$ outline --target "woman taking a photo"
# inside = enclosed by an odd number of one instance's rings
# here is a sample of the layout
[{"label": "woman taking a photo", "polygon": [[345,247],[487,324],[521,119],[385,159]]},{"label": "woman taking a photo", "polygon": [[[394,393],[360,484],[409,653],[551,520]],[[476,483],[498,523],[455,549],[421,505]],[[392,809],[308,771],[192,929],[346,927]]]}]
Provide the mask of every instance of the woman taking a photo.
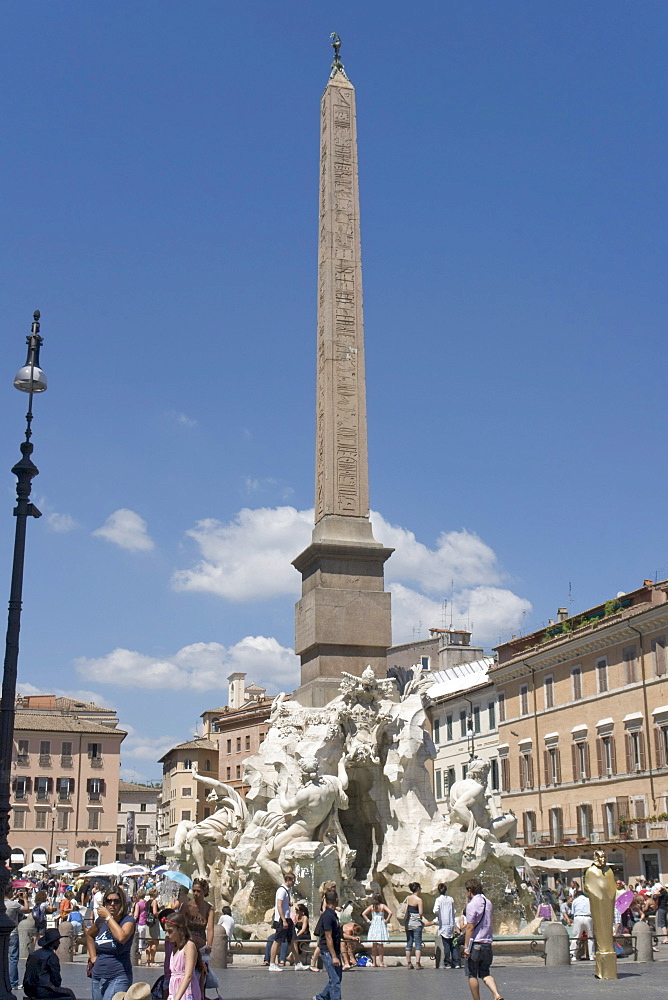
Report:
[{"label": "woman taking a photo", "polygon": [[86,943],[89,957],[87,973],[92,979],[92,1000],[112,1000],[115,993],[127,991],[132,983],[132,971],[130,959],[130,951],[135,930],[134,918],[128,914],[128,906],[125,894],[118,886],[112,886],[106,890],[93,922],[86,932]]},{"label": "woman taking a photo", "polygon": [[171,944],[172,948],[170,959],[170,974],[168,1000],[201,1000],[200,979],[201,969],[197,967],[201,965],[200,953],[191,939],[186,919],[183,913],[176,912],[164,920],[167,941]]}]

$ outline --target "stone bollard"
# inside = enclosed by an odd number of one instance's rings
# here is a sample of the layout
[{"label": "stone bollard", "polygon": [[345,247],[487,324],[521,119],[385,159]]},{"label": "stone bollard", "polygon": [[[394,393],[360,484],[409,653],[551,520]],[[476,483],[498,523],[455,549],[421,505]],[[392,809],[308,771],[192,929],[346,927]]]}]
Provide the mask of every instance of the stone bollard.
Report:
[{"label": "stone bollard", "polygon": [[228,941],[226,932],[223,926],[216,924],[214,927],[214,932],[212,948],[210,958],[211,965],[215,969],[226,969],[228,965]]},{"label": "stone bollard", "polygon": [[21,959],[27,959],[28,955],[35,949],[35,937],[36,931],[34,921],[29,913],[23,920],[19,921],[18,928],[20,956]]},{"label": "stone bollard", "polygon": [[69,963],[73,962],[73,925],[68,921],[62,921],[58,926],[59,933],[61,935],[57,950],[57,955],[61,963]]},{"label": "stone bollard", "polygon": [[546,966],[568,966],[570,963],[570,939],[566,927],[560,923],[554,922],[545,922],[542,928],[545,939],[545,946]]},{"label": "stone bollard", "polygon": [[653,945],[653,938],[651,929],[647,923],[643,921],[638,921],[633,925],[632,934],[636,947],[636,960],[639,962],[650,962],[654,961]]},{"label": "stone bollard", "polygon": [[138,966],[139,960],[139,938],[136,929],[132,939],[130,951],[130,963],[132,967]]}]

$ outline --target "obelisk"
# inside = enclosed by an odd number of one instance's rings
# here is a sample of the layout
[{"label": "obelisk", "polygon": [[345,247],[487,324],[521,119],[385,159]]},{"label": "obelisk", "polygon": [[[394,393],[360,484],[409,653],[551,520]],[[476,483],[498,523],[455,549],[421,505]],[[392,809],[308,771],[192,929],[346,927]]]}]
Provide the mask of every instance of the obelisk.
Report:
[{"label": "obelisk", "polygon": [[340,38],[332,34],[335,57],[321,104],[317,351],[315,523],[311,544],[292,563],[302,573],[302,597],[296,606],[296,651],[301,657],[301,685],[295,696],[303,704],[321,706],[337,695],[342,670],[359,676],[369,663],[378,676],[386,676],[386,650],[391,644],[390,594],[384,591],[383,566],[392,551],[374,540],[369,515],[367,435],[355,93],[340,59]]}]

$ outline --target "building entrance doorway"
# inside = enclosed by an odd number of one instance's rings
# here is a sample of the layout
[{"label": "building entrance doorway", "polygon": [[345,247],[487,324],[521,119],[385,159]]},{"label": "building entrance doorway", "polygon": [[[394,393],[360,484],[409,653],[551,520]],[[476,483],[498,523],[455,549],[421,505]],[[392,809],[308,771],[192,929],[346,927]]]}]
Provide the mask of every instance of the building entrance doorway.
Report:
[{"label": "building entrance doorway", "polygon": [[660,869],[658,852],[642,852],[642,856],[643,874],[649,885],[653,885],[659,881]]}]

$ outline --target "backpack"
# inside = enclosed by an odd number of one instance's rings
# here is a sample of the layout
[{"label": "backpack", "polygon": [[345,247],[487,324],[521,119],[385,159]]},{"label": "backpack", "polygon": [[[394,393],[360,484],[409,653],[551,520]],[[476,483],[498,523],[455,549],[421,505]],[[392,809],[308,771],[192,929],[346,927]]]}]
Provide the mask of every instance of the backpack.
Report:
[{"label": "backpack", "polygon": [[31,913],[36,927],[39,930],[46,928],[46,917],[43,908],[43,904],[36,904],[32,909]]}]

